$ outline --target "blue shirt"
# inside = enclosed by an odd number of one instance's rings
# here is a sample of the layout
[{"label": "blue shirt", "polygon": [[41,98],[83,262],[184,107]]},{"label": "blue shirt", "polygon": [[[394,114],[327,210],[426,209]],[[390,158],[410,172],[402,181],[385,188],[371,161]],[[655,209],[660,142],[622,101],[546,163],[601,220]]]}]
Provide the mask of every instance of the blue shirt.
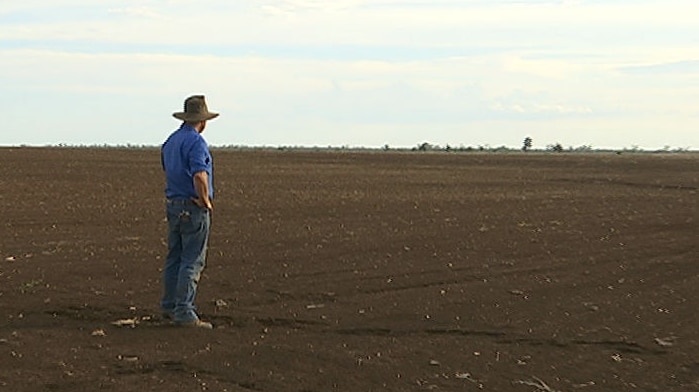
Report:
[{"label": "blue shirt", "polygon": [[169,199],[189,199],[198,197],[194,186],[193,175],[204,170],[208,175],[209,194],[212,199],[214,194],[213,181],[213,161],[207,143],[197,130],[184,122],[181,127],[170,135],[161,148],[161,159],[166,178],[165,196]]}]

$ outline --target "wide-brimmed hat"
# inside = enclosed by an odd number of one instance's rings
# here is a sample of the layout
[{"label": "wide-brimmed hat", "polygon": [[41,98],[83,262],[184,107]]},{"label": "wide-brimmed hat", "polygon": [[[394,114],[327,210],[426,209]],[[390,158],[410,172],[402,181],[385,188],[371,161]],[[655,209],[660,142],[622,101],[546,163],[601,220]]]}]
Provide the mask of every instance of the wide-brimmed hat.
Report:
[{"label": "wide-brimmed hat", "polygon": [[204,95],[194,95],[187,98],[184,102],[184,112],[177,112],[173,113],[173,116],[178,119],[189,122],[196,122],[210,120],[219,116],[219,113],[209,112],[206,103]]}]

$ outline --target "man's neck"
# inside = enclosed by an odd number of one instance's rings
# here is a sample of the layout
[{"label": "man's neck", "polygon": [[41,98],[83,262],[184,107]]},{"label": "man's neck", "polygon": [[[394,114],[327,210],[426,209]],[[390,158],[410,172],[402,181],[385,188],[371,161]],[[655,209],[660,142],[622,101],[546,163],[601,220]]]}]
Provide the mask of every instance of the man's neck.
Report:
[{"label": "man's neck", "polygon": [[199,133],[203,132],[205,124],[204,122],[193,123],[189,123],[185,122],[184,125],[186,125],[188,127],[192,128],[198,133]]}]

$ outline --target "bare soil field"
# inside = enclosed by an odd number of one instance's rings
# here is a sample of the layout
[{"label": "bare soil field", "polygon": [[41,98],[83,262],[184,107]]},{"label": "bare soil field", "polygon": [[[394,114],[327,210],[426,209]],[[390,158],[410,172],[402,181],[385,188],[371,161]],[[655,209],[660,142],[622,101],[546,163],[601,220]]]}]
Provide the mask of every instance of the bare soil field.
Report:
[{"label": "bare soil field", "polygon": [[216,196],[208,264],[201,281],[198,302],[201,318],[214,322],[215,330],[178,329],[159,318],[160,272],[166,248],[162,173],[158,149],[0,148],[0,201],[3,211],[0,227],[0,391],[518,391],[699,391],[699,229],[698,222],[699,156],[695,154],[525,154],[214,150]]}]

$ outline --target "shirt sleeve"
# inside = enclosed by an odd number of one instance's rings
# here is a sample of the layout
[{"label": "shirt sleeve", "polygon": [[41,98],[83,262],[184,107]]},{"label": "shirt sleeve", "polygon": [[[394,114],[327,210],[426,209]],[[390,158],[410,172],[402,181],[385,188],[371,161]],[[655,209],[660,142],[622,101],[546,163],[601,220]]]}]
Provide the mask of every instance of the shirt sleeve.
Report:
[{"label": "shirt sleeve", "polygon": [[197,173],[203,171],[209,172],[211,165],[211,159],[207,145],[203,138],[199,137],[193,145],[190,151],[189,158],[189,166],[192,174]]}]

